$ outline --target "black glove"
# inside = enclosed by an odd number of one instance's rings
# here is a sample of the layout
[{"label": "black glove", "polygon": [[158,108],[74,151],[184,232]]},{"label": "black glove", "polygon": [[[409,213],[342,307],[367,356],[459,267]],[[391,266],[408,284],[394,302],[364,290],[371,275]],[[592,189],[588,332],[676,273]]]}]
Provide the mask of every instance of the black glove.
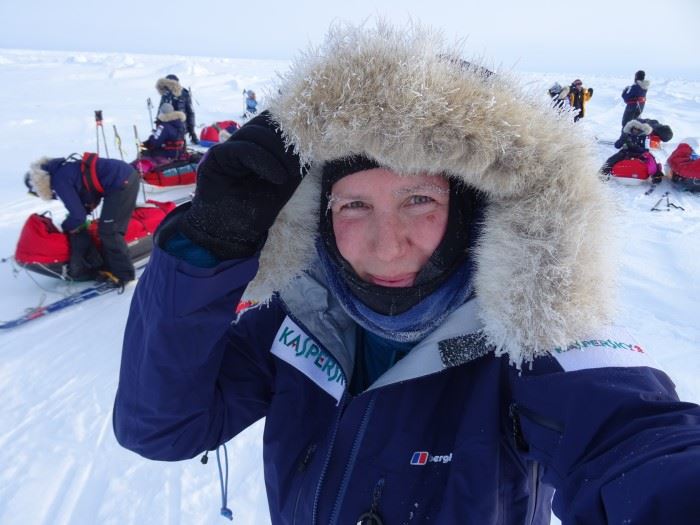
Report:
[{"label": "black glove", "polygon": [[193,144],[199,144],[199,140],[195,132],[193,131],[191,131],[188,133],[190,137],[190,142]]},{"label": "black glove", "polygon": [[208,249],[221,260],[251,256],[263,247],[267,233],[282,208],[290,198],[302,179],[299,157],[289,148],[285,148],[281,135],[267,111],[243,125],[225,142],[212,147],[198,166],[197,186],[190,210],[184,213],[179,224],[180,231],[197,244]]},{"label": "black glove", "polygon": [[68,274],[71,279],[76,281],[91,280],[95,278],[103,263],[103,260],[88,231],[84,229],[77,229],[69,234],[70,256],[68,268]]},{"label": "black glove", "polygon": [[591,97],[593,94],[593,88],[588,88],[588,92]]}]

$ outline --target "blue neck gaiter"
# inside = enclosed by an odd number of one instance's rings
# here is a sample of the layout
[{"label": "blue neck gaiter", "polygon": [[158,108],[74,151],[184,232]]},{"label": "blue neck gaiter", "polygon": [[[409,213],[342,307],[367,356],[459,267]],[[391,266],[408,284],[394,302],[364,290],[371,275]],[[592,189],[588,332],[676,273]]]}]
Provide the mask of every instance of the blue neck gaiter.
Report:
[{"label": "blue neck gaiter", "polygon": [[386,339],[398,342],[418,342],[440,325],[447,316],[467,301],[473,293],[472,277],[472,265],[469,258],[459,265],[442,285],[405,312],[397,315],[382,315],[372,310],[357,299],[342,278],[343,273],[328,253],[322,240],[317,239],[316,246],[322,271],[327,281],[331,294],[337,297],[346,313],[357,323],[365,329]]}]

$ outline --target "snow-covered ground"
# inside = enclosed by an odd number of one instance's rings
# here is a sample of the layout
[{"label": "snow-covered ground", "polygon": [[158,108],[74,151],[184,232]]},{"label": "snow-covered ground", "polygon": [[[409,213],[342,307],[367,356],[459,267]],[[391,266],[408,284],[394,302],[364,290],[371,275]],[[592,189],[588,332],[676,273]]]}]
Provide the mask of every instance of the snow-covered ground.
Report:
[{"label": "snow-covered ground", "polygon": [[[132,289],[121,295],[111,294],[0,335],[0,524],[217,524],[220,498],[216,461],[203,465],[197,459],[171,464],[148,461],[118,447],[111,430],[111,410],[118,374],[122,335]],[[112,125],[118,126],[126,159],[135,157],[133,124],[143,140],[150,130],[146,98],[159,102],[154,87],[156,79],[173,72],[193,91],[198,124],[240,117],[243,110],[243,89],[251,88],[260,96],[286,62],[193,58],[185,57],[0,50],[0,116],[0,257],[12,256],[21,227],[29,213],[50,210],[59,224],[65,212],[59,202],[48,204],[26,195],[22,178],[30,162],[43,155],[56,156],[95,150],[94,110],[101,108],[110,156],[117,157]],[[680,193],[666,180],[652,195],[644,196],[645,187],[628,187],[610,183],[617,197],[622,235],[618,323],[628,326],[675,381],[682,399],[700,403],[700,326],[697,316],[700,286],[700,195]],[[230,442],[229,504],[237,524],[269,524],[261,464],[261,422]],[[700,137],[700,82],[657,78],[647,70],[651,84],[644,116],[670,124],[675,133],[673,144],[686,137]],[[619,76],[582,78],[595,91],[579,132],[608,139],[617,139],[623,107],[619,94],[630,81],[634,70],[622,66]],[[14,271],[11,262],[0,263],[0,320],[7,320],[29,307],[57,299],[72,288],[49,279]],[[516,73],[525,87],[543,93],[555,79],[565,85],[578,76],[574,73]],[[685,209],[656,212],[649,210],[667,190],[671,201]],[[596,146],[600,163],[615,150],[609,146]],[[155,198],[179,196],[177,190]],[[672,148],[657,155],[662,162]]]}]

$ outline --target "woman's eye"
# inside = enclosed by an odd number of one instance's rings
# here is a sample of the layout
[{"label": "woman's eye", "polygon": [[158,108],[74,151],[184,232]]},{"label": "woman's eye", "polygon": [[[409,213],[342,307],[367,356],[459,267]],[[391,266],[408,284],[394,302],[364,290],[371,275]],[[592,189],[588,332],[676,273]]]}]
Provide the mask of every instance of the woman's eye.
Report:
[{"label": "woman's eye", "polygon": [[341,210],[344,209],[359,209],[366,208],[367,206],[364,202],[360,201],[351,201],[341,206]]},{"label": "woman's eye", "polygon": [[428,196],[424,195],[414,195],[409,198],[409,203],[413,205],[417,205],[430,203],[434,201],[434,199]]}]

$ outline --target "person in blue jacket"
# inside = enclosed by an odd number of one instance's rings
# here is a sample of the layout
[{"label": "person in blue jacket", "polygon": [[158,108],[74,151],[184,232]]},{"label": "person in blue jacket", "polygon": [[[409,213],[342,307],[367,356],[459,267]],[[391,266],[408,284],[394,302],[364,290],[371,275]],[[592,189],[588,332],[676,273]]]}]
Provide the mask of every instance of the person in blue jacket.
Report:
[{"label": "person in blue jacket", "polygon": [[252,90],[247,90],[243,92],[246,96],[245,102],[246,106],[246,115],[251,116],[257,114],[257,107],[258,103],[257,101],[255,92]]},{"label": "person in blue jacket", "polygon": [[[267,111],[252,119],[224,143],[212,147],[200,164],[194,200],[171,213],[157,231],[153,256],[136,289],[127,323],[114,415],[114,431],[119,443],[149,459],[179,461],[219,447],[257,420],[266,418],[262,442],[266,488],[272,524],[547,524],[552,508],[564,524],[691,523],[700,513],[700,406],[679,401],[670,378],[654,365],[648,350],[623,328],[609,324],[613,275],[607,233],[613,207],[604,187],[589,166],[585,144],[569,123],[533,99],[513,114],[511,95],[519,89],[506,77],[462,64],[434,31],[368,25],[335,27],[323,46],[306,53],[285,76]],[[232,314],[242,299],[255,305]]]},{"label": "person in blue jacket", "polygon": [[650,81],[645,79],[645,71],[640,70],[635,73],[634,79],[634,83],[623,90],[621,96],[626,105],[624,110],[621,124],[623,128],[630,121],[640,117],[644,109],[646,99],[646,95],[650,85]]},{"label": "person in blue jacket", "polygon": [[[70,248],[69,275],[74,280],[87,280],[95,278],[121,286],[135,278],[134,269],[124,237],[129,221],[134,210],[140,182],[140,177],[133,167],[120,160],[100,158],[96,155],[86,153],[82,159],[43,157],[32,164],[25,177],[25,182],[31,193],[45,200],[60,199],[68,210],[68,215],[60,227],[69,235]],[[88,214],[93,212],[102,203],[97,232],[101,242],[101,257],[96,251],[88,231]]]},{"label": "person in blue jacket", "polygon": [[153,133],[147,140],[143,142],[143,147],[147,156],[164,159],[177,159],[183,156],[186,152],[185,145],[185,115],[183,112],[174,110],[173,106],[168,103],[164,103],[159,108],[158,115],[156,121],[156,128]]}]

